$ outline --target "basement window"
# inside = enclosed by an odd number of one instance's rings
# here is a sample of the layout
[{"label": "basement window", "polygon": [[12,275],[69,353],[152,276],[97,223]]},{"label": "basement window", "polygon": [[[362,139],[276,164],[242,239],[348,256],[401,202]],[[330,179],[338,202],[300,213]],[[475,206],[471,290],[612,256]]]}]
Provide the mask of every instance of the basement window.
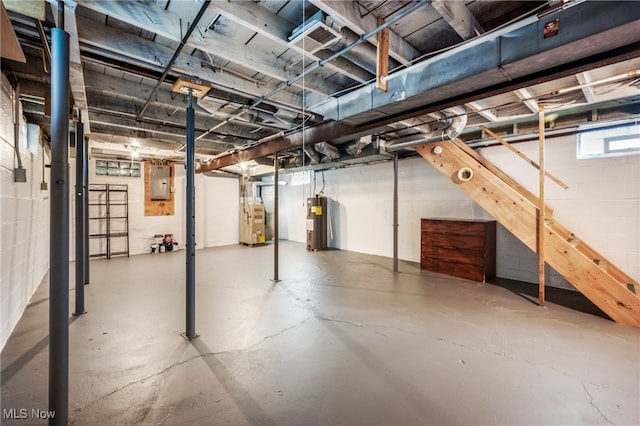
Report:
[{"label": "basement window", "polygon": [[137,163],[120,161],[116,161],[96,160],[96,175],[101,176],[116,176],[137,177],[141,177],[141,164]]},{"label": "basement window", "polygon": [[577,158],[581,159],[629,155],[640,154],[640,124],[636,122],[621,124],[598,128],[590,127],[579,130],[577,142]]}]

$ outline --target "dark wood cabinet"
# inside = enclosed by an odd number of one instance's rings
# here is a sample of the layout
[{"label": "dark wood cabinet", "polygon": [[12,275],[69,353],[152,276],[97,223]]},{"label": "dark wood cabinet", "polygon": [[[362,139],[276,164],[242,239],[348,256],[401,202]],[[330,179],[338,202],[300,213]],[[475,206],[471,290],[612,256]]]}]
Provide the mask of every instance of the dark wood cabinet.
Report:
[{"label": "dark wood cabinet", "polygon": [[484,282],[496,274],[496,222],[489,220],[474,220],[432,218],[421,220],[421,269]]}]

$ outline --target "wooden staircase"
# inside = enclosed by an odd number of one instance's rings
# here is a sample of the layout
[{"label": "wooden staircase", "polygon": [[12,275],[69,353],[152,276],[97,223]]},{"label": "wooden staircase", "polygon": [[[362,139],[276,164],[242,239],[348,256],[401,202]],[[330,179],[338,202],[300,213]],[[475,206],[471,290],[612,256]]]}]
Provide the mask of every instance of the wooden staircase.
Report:
[{"label": "wooden staircase", "polygon": [[[416,151],[427,161],[448,178],[507,229],[535,252],[537,239],[538,198],[516,182],[461,141],[456,140],[432,143],[416,147]],[[640,328],[640,285],[552,218],[552,211],[546,206],[545,235],[544,240],[545,260],[549,265],[616,322]],[[471,179],[466,175],[459,176],[459,171],[466,168],[471,170]]]}]

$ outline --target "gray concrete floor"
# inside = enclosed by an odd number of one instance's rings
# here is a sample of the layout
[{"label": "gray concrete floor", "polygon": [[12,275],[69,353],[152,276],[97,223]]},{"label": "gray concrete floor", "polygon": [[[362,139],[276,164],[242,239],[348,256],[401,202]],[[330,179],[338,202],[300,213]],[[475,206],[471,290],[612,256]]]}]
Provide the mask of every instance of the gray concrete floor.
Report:
[{"label": "gray concrete floor", "polygon": [[[230,246],[197,251],[197,339],[188,343],[179,334],[184,331],[184,251],[91,262],[91,284],[85,288],[87,314],[71,320],[70,331],[70,422],[76,425],[135,424],[158,425],[433,425],[456,424],[481,425],[640,425],[640,330],[550,303],[542,309],[505,288],[420,271],[417,264],[401,262],[399,275],[391,272],[391,259],[342,251],[307,252],[302,244],[282,242],[279,284],[273,284],[273,247]],[[38,290],[2,353],[2,408],[47,409],[48,347],[48,282]],[[34,420],[3,420],[2,424],[39,424]]]}]

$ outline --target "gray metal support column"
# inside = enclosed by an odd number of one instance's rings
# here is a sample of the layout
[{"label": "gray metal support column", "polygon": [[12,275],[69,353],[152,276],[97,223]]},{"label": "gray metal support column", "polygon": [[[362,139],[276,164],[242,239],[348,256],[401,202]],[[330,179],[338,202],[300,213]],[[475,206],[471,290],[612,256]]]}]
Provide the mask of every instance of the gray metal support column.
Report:
[{"label": "gray metal support column", "polygon": [[[68,148],[69,136],[69,34],[59,28],[52,28],[51,32],[52,44],[51,82],[51,176],[50,213],[50,267],[49,278],[50,292],[49,323],[49,410],[55,411],[55,416],[49,420],[49,425],[68,425],[69,368],[69,194]],[[58,5],[59,11],[65,7],[60,1]]]},{"label": "gray metal support column", "polygon": [[398,155],[397,151],[394,155],[393,163],[394,177],[394,184],[393,207],[393,271],[398,272],[398,207]]},{"label": "gray metal support column", "polygon": [[279,165],[278,154],[276,152],[274,162],[274,231],[274,275],[273,282],[279,282],[279,212]]},{"label": "gray metal support column", "polygon": [[83,190],[84,238],[84,282],[86,286],[90,283],[90,274],[89,270],[90,266],[89,233],[89,194],[88,190],[89,184],[89,142],[83,138],[85,145],[83,152],[83,156],[82,160],[83,164],[82,181]]},{"label": "gray metal support column", "polygon": [[186,329],[184,336],[186,339],[191,340],[197,337],[195,330],[195,190],[194,186],[195,174],[195,123],[194,110],[192,104],[192,94],[190,89],[188,97],[188,102],[186,122],[186,241]]},{"label": "gray metal support column", "polygon": [[75,309],[74,316],[85,314],[84,298],[85,270],[85,221],[84,216],[85,212],[84,203],[84,198],[85,192],[83,187],[84,165],[84,134],[83,123],[77,120],[75,133],[76,157],[75,209],[75,214],[76,218],[75,227],[76,232],[75,241]]}]

